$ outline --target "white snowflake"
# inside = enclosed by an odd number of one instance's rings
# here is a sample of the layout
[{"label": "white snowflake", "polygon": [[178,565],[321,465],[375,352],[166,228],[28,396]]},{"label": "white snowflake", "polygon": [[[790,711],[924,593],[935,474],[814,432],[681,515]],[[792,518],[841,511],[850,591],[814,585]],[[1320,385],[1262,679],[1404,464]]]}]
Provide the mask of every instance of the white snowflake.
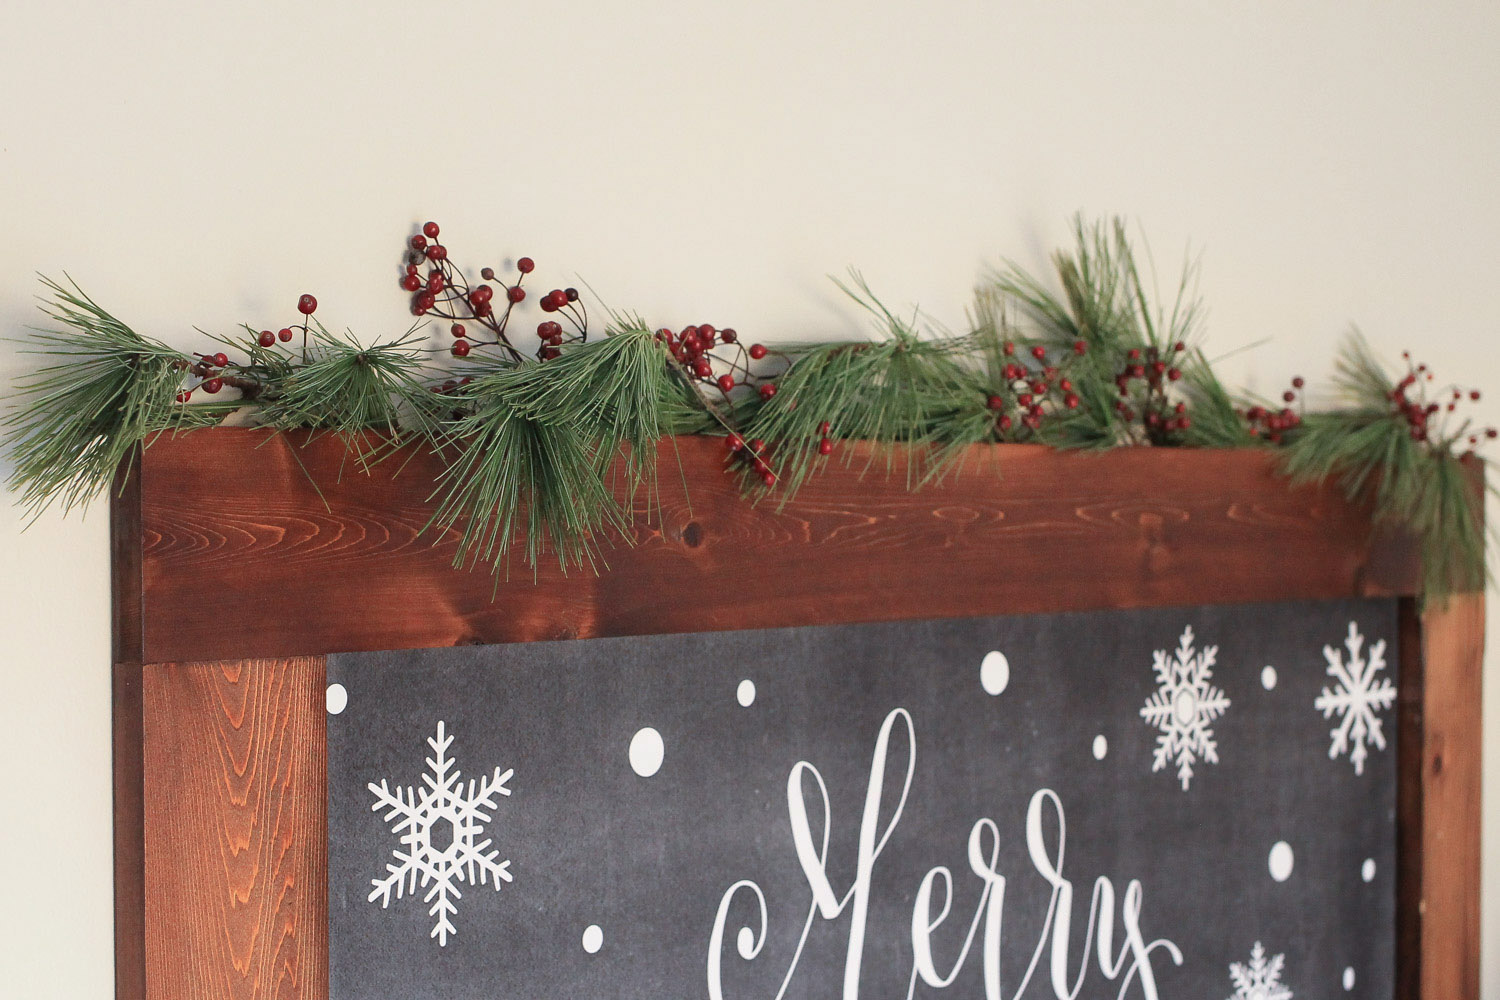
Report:
[{"label": "white snowflake", "polygon": [[1378,749],[1385,749],[1382,723],[1375,713],[1390,707],[1396,696],[1396,688],[1388,677],[1375,678],[1376,672],[1384,669],[1386,642],[1382,639],[1369,646],[1367,658],[1360,658],[1364,641],[1355,622],[1351,621],[1345,642],[1348,652],[1347,663],[1341,650],[1325,645],[1323,652],[1328,664],[1327,673],[1338,681],[1335,691],[1325,687],[1313,705],[1328,719],[1337,711],[1342,716],[1339,727],[1331,731],[1330,760],[1347,751],[1357,775],[1361,774],[1368,754],[1366,742],[1373,742]]},{"label": "white snowflake", "polygon": [[371,880],[374,887],[367,900],[388,907],[393,891],[396,899],[416,892],[419,885],[427,890],[424,901],[432,904],[428,912],[437,919],[431,934],[442,947],[456,930],[451,918],[457,911],[455,900],[462,898],[457,884],[482,885],[490,877],[498,892],[502,881],[511,882],[510,860],[497,861],[499,850],[491,850],[492,839],[482,839],[498,795],[511,795],[507,784],[514,771],[495,768],[492,776],[469,780],[466,790],[448,750],[455,738],[445,734],[444,722],[438,721],[436,738],[426,740],[436,756],[425,758],[431,773],[422,775],[423,789],[397,786],[392,794],[385,779],[367,786],[376,798],[372,811],[385,811],[384,819],[400,837],[400,845],[392,850],[397,864],[387,864],[388,876]]},{"label": "white snowflake", "polygon": [[1279,981],[1284,964],[1284,955],[1278,954],[1268,961],[1261,943],[1257,941],[1253,946],[1250,964],[1231,963],[1229,967],[1230,977],[1236,991],[1228,1000],[1293,1000],[1293,992]]},{"label": "white snowflake", "polygon": [[1217,749],[1210,723],[1226,711],[1231,702],[1223,692],[1209,683],[1217,654],[1217,646],[1208,646],[1194,653],[1192,628],[1188,626],[1184,630],[1174,657],[1171,651],[1154,651],[1154,664],[1158,688],[1140,711],[1141,717],[1160,731],[1154,753],[1153,773],[1175,761],[1183,790],[1187,791],[1193,772],[1193,763],[1200,758],[1207,763],[1218,763]]}]

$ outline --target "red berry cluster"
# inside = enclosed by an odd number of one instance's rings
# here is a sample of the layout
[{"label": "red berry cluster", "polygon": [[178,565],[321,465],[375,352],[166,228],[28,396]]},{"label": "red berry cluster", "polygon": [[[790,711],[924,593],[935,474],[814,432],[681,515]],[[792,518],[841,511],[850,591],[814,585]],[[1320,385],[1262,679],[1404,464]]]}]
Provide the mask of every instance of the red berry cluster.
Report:
[{"label": "red berry cluster", "polygon": [[1296,403],[1302,398],[1305,380],[1298,375],[1291,380],[1291,387],[1282,393],[1282,401],[1286,405],[1279,410],[1258,405],[1250,407],[1241,414],[1247,423],[1249,434],[1253,437],[1263,437],[1273,444],[1283,443],[1285,434],[1301,425],[1303,416],[1290,405]]},{"label": "red berry cluster", "polygon": [[1476,389],[1465,389],[1451,385],[1429,400],[1427,393],[1434,376],[1425,363],[1413,365],[1410,352],[1402,352],[1408,371],[1389,394],[1392,412],[1407,421],[1412,440],[1423,443],[1436,442],[1440,448],[1465,440],[1470,449],[1479,445],[1482,439],[1495,439],[1499,433],[1493,426],[1480,431],[1472,428],[1472,420],[1464,419],[1454,431],[1443,427],[1448,414],[1454,414],[1463,402],[1478,403],[1482,394]]},{"label": "red berry cluster", "polygon": [[[229,373],[226,369],[244,370],[238,363],[232,365],[226,353],[220,352],[211,355],[194,352],[195,361],[180,361],[177,366],[199,381],[179,390],[175,397],[178,403],[190,402],[194,390],[200,388],[207,394],[217,394],[227,385],[241,390],[247,398],[257,395],[262,387],[261,382],[254,378]],[[302,331],[304,354],[311,316],[317,307],[317,299],[310,294],[301,294],[296,306],[303,318],[301,323],[282,328],[275,333],[265,329],[258,334],[255,343],[260,349],[270,349],[292,341],[295,329]],[[254,362],[255,348],[251,347],[252,362]]]},{"label": "red berry cluster", "polygon": [[[518,274],[513,284],[497,281],[494,268],[484,267],[480,272],[482,282],[471,286],[461,270],[450,261],[447,248],[436,241],[441,231],[437,223],[428,221],[420,233],[410,236],[401,287],[412,294],[411,310],[414,315],[436,317],[452,321],[449,329],[454,341],[449,350],[455,357],[465,357],[478,347],[501,347],[517,361],[524,357],[507,334],[512,310],[528,297],[522,281],[536,268],[531,257],[520,257],[514,266]],[[574,287],[549,291],[539,302],[543,311],[560,315],[571,329],[554,320],[542,321],[537,328],[537,357],[544,361],[559,357],[563,343],[587,340],[587,314]],[[495,282],[504,293],[503,310],[495,304],[496,287],[489,282]]]},{"label": "red berry cluster", "polygon": [[1035,436],[1050,413],[1060,407],[1071,410],[1080,406],[1080,400],[1067,373],[1068,364],[1087,353],[1087,344],[1079,339],[1063,357],[1051,360],[1045,347],[1036,344],[1022,355],[1013,341],[1005,341],[1002,346],[1005,362],[1001,373],[1002,383],[986,400],[987,409],[995,412],[994,435],[1000,441],[1016,441]]},{"label": "red berry cluster", "polygon": [[747,443],[738,433],[732,431],[725,437],[725,446],[732,458],[736,458],[750,467],[759,476],[766,487],[773,487],[778,479],[769,464],[769,449],[762,439],[753,439]]},{"label": "red berry cluster", "polygon": [[769,352],[762,344],[752,344],[746,349],[733,328],[718,329],[707,323],[687,326],[677,332],[664,328],[656,332],[656,339],[666,346],[672,357],[690,379],[701,384],[727,401],[732,391],[739,387],[751,387],[765,400],[772,398],[777,390],[773,379],[755,375],[748,361],[764,359]]},{"label": "red berry cluster", "polygon": [[1176,358],[1186,352],[1186,345],[1179,341],[1164,349],[1155,346],[1128,349],[1124,365],[1114,378],[1120,398],[1115,405],[1116,413],[1129,424],[1138,420],[1146,438],[1151,444],[1169,444],[1175,442],[1179,434],[1192,426],[1185,402],[1178,398],[1172,387],[1183,377]]}]

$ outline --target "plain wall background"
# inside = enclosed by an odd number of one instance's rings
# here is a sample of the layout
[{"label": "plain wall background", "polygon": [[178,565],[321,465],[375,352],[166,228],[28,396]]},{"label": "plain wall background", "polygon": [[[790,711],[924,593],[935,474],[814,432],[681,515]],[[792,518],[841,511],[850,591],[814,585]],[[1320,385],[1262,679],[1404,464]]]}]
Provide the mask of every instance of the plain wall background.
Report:
[{"label": "plain wall background", "polygon": [[[72,274],[100,302],[143,332],[189,346],[195,325],[215,332],[286,324],[301,291],[318,294],[321,319],[373,339],[401,332],[409,321],[396,281],[401,242],[421,220],[438,219],[454,255],[475,267],[533,255],[542,287],[584,278],[610,303],[668,325],[707,321],[765,340],[851,335],[864,322],[823,277],[857,264],[890,304],[920,303],[936,320],[957,327],[978,270],[1005,255],[1040,269],[1075,211],[1124,213],[1143,224],[1168,288],[1186,247],[1202,250],[1210,355],[1268,342],[1222,363],[1229,381],[1276,392],[1293,373],[1324,381],[1340,334],[1356,321],[1390,359],[1410,346],[1447,376],[1490,389],[1482,415],[1500,424],[1500,358],[1493,274],[1499,256],[1500,8],[1488,3],[1100,3],[675,3],[178,5],[146,2],[8,4],[0,17],[0,325],[7,336],[34,320],[35,272]],[[0,506],[0,857],[0,980],[15,997],[101,997],[112,991],[107,523],[102,506],[86,518],[47,515],[23,533],[21,511]],[[1500,997],[1500,767],[1486,781],[1484,994]],[[1485,674],[1487,731],[1500,717],[1500,679],[1492,652]],[[34,364],[3,346],[0,377]]]}]

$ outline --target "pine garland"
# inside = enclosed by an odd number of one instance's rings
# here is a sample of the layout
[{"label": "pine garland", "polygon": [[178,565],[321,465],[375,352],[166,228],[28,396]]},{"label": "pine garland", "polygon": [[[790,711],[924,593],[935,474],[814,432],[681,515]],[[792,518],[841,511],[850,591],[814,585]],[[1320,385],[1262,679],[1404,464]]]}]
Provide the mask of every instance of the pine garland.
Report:
[{"label": "pine garland", "polygon": [[[1357,335],[1344,344],[1335,378],[1343,404],[1331,412],[1301,413],[1299,378],[1277,406],[1237,396],[1222,385],[1200,346],[1195,262],[1185,264],[1170,304],[1154,301],[1123,223],[1076,219],[1072,249],[1054,254],[1055,287],[1007,262],[980,281],[966,332],[950,333],[885,307],[856,271],[839,286],[873,316],[878,333],[867,340],[747,349],[732,331],[703,326],[657,331],[637,316],[615,315],[604,336],[591,338],[577,290],[554,289],[540,300],[543,310],[566,320],[540,323],[535,357],[526,355],[508,321],[524,294],[519,277],[496,299],[491,268],[473,285],[449,259],[433,223],[411,239],[406,278],[414,314],[450,318],[459,372],[445,380],[414,329],[387,343],[364,348],[333,336],[312,317],[316,300],[302,296],[300,325],[218,342],[239,355],[185,353],[136,333],[73,286],[43,279],[49,328],[33,332],[33,349],[56,360],[17,382],[3,442],[16,463],[9,483],[34,514],[56,501],[71,509],[103,493],[132,448],[166,432],[235,421],[341,435],[362,469],[416,440],[445,457],[430,530],[460,532],[455,565],[506,570],[516,547],[530,567],[549,549],[564,568],[603,568],[603,546],[623,538],[639,495],[655,510],[657,443],[673,433],[721,434],[748,496],[789,500],[847,440],[875,442],[877,448],[843,448],[836,460],[893,471],[899,446],[909,489],[951,475],[979,443],[1031,440],[1069,449],[1129,446],[1279,447],[1283,468],[1295,482],[1337,480],[1351,497],[1370,500],[1378,522],[1408,529],[1422,539],[1427,597],[1481,587],[1486,579],[1482,499],[1470,470],[1483,432],[1453,415],[1467,394],[1451,387],[1429,400],[1429,373],[1419,364],[1393,380]],[[195,390],[214,395],[227,386],[239,399],[184,405]],[[523,278],[535,265],[524,257],[516,265]]]}]

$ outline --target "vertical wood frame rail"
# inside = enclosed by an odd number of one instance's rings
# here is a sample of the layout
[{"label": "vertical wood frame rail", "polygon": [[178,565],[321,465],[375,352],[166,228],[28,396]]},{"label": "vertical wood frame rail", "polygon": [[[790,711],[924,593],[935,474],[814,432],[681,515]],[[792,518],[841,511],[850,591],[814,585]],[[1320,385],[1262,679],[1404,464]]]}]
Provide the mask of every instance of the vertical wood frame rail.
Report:
[{"label": "vertical wood frame rail", "polygon": [[835,460],[785,508],[741,500],[718,441],[689,437],[662,445],[659,516],[637,515],[631,547],[615,546],[601,575],[516,564],[509,579],[453,570],[454,533],[423,532],[438,462],[426,454],[400,455],[363,474],[334,437],[219,428],[158,439],[138,455],[112,494],[116,964],[120,1000],[327,998],[325,654],[332,652],[918,618],[1363,596],[1401,596],[1399,740],[1397,995],[1422,1000],[1477,1000],[1479,993],[1480,728],[1484,595],[1469,593],[1419,613],[1416,551],[1408,538],[1371,534],[1368,513],[1331,487],[1290,489],[1263,451],[1126,450],[1072,455],[1032,446],[977,446],[963,473],[911,494],[902,467],[865,469],[868,452],[850,444],[851,466]]}]

